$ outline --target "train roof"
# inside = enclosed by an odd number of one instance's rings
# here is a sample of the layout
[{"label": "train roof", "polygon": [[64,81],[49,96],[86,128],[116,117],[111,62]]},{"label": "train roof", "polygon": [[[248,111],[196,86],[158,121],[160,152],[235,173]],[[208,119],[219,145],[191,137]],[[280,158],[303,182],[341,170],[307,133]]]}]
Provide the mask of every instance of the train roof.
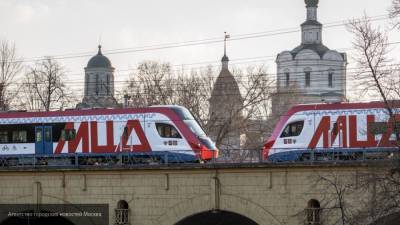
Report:
[{"label": "train roof", "polygon": [[[284,116],[290,116],[298,112],[304,111],[323,110],[341,110],[362,109],[383,108],[387,108],[386,104],[384,102],[380,102],[376,101],[377,102],[363,102],[345,103],[341,103],[319,104],[308,104],[298,105],[294,106],[287,111]],[[391,108],[400,108],[400,101],[389,101],[388,103]]]},{"label": "train roof", "polygon": [[134,113],[132,114],[145,113],[157,113],[168,114],[172,111],[169,110],[174,106],[152,106],[154,107],[134,108],[108,109],[106,108],[96,109],[97,108],[91,109],[79,109],[60,111],[37,112],[21,111],[8,111],[0,112],[0,119],[13,118],[38,117],[53,117],[74,116],[97,115],[106,115],[125,114]]}]

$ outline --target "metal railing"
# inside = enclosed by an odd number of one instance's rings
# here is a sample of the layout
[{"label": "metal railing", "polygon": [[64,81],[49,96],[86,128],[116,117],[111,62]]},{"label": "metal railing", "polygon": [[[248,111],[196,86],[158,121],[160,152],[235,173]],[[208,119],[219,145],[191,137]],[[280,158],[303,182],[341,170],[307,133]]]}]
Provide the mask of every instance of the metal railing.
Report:
[{"label": "metal railing", "polygon": [[129,218],[129,209],[115,209],[115,221],[114,225],[130,225]]},{"label": "metal railing", "polygon": [[306,208],[305,213],[306,211],[306,218],[305,225],[321,225],[321,213],[322,209],[320,208]]}]

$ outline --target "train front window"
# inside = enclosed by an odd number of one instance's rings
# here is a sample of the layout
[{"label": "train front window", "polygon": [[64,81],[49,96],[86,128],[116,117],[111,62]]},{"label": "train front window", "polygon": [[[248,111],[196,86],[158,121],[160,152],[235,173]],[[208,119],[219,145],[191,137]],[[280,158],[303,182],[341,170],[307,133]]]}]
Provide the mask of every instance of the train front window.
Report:
[{"label": "train front window", "polygon": [[157,131],[160,136],[160,137],[165,138],[181,138],[181,136],[175,127],[169,124],[161,123],[156,123],[156,127]]},{"label": "train front window", "polygon": [[287,125],[283,131],[280,137],[282,138],[289,137],[295,137],[300,135],[303,129],[304,125],[304,121],[296,121],[298,122],[294,122]]}]

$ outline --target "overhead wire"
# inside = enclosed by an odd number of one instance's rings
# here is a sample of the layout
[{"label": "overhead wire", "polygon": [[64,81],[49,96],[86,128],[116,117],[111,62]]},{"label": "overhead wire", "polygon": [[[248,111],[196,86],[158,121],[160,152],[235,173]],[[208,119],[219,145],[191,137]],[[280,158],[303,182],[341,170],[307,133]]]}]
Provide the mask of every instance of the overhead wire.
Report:
[{"label": "overhead wire", "polygon": [[[149,51],[183,47],[201,45],[206,45],[210,44],[223,42],[225,38],[217,37],[213,38],[208,38],[196,40],[192,40],[180,42],[174,42],[159,44],[143,46],[139,46],[131,48],[124,48],[112,49],[108,51],[103,52],[109,54],[118,54]],[[229,41],[233,41],[249,39],[265,37],[299,32],[301,30],[298,28],[287,28],[285,29],[281,29],[258,32],[249,33],[243,34],[231,35]],[[49,57],[57,60],[79,58],[93,56],[88,51],[81,53],[75,53],[54,55],[24,58],[8,62],[12,62],[16,63],[41,61]],[[330,28],[349,25],[350,23],[343,20],[339,20],[341,21],[336,21],[325,23],[324,28]],[[373,16],[365,17],[371,21],[378,21],[390,19],[387,13],[382,15]],[[365,18],[357,18],[360,20]]]}]

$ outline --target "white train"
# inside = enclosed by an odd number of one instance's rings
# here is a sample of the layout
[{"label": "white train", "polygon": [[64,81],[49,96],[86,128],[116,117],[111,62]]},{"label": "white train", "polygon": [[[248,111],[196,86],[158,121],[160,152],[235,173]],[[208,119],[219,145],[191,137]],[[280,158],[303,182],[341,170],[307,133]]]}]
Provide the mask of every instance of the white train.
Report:
[{"label": "white train", "polygon": [[263,152],[264,158],[273,161],[293,161],[310,159],[311,156],[322,156],[327,157],[331,156],[348,157],[358,157],[362,154],[367,153],[389,153],[397,150],[399,146],[395,133],[400,131],[400,126],[395,125],[394,121],[400,121],[400,104],[393,108],[393,118],[389,119],[389,111],[383,102],[371,102],[369,103],[346,103],[301,105],[295,106],[289,110],[286,114],[281,117],[272,134],[264,146]]},{"label": "white train", "polygon": [[186,108],[178,106],[158,106],[158,107],[118,109],[100,109],[42,112],[12,112],[0,113],[0,157],[4,158],[8,157],[26,155],[34,155],[38,156],[82,154],[91,155],[122,153],[133,154],[145,153],[150,155],[158,153],[161,158],[166,153],[178,156],[185,161],[209,160],[218,156],[218,150]]}]

